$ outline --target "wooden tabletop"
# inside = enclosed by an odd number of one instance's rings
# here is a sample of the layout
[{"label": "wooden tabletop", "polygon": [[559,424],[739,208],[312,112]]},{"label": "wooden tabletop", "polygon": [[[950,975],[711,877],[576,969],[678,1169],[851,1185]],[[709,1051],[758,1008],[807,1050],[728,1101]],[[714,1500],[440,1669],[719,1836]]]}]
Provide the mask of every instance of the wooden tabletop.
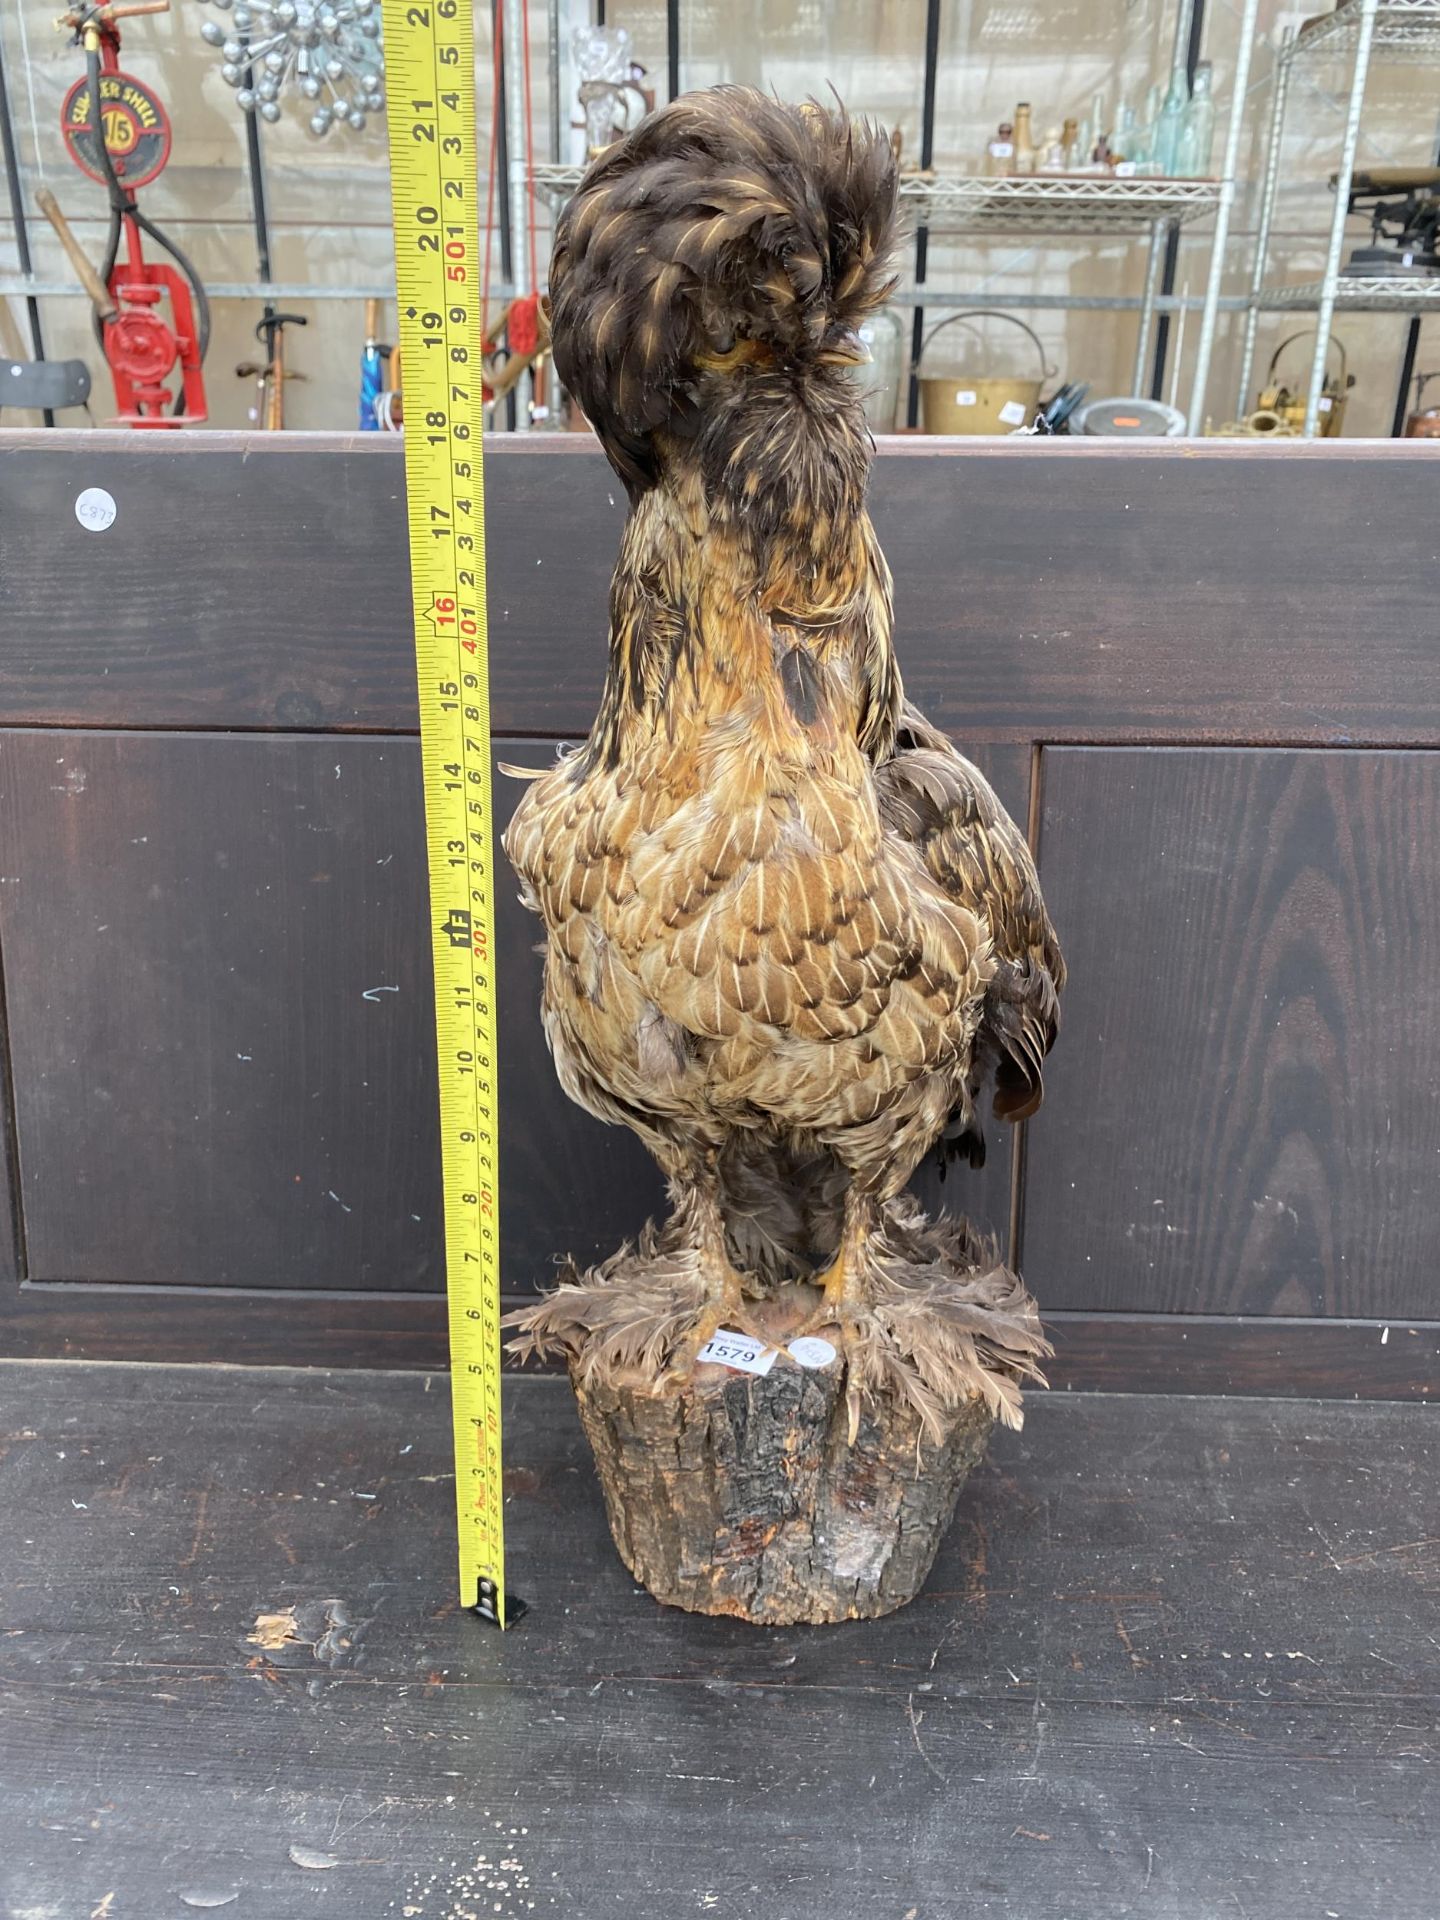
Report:
[{"label": "wooden tabletop", "polygon": [[213,1906],[255,1920],[724,1916],[728,1920],[967,1920],[989,1914],[1024,1920],[1318,1920],[1325,1914],[1432,1920],[1435,1911],[1440,1425],[1425,1406],[1037,1394],[1024,1435],[997,1438],[919,1602],[887,1622],[773,1632],[658,1609],[616,1561],[563,1382],[512,1382],[508,1433],[512,1578],[533,1612],[505,1637],[454,1610],[446,1382],[427,1375],[8,1362],[0,1376],[0,1912],[146,1920]]}]

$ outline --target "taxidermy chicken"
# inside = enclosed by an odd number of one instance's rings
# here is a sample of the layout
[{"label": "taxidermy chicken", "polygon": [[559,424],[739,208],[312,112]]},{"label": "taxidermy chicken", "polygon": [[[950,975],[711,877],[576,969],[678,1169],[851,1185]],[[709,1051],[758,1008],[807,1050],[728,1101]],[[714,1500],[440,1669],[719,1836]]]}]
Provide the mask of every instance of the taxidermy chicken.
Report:
[{"label": "taxidermy chicken", "polygon": [[858,326],[886,299],[896,224],[896,161],[885,136],[836,112],[727,87],[680,98],[593,162],[558,226],[550,279],[554,363],[628,491],[631,509],[610,594],[610,666],[590,739],[527,788],[504,843],[545,930],[543,1017],[561,1084],[590,1113],[638,1132],[667,1175],[674,1211],[665,1227],[519,1317],[527,1345],[665,1384],[684,1378],[716,1329],[753,1326],[756,1302],[790,1282],[819,1285],[794,1332],[837,1328],[855,1398],[888,1382],[931,1415],[980,1390],[1008,1418],[1044,1346],[1030,1296],[962,1222],[930,1226],[902,1190],[932,1148],[977,1164],[984,1151],[978,1105],[988,1082],[1000,1117],[1018,1121],[1038,1107],[1064,969],[1026,844],[979,773],[905,701],[893,644],[891,579],[864,505],[872,448],[863,415]]}]

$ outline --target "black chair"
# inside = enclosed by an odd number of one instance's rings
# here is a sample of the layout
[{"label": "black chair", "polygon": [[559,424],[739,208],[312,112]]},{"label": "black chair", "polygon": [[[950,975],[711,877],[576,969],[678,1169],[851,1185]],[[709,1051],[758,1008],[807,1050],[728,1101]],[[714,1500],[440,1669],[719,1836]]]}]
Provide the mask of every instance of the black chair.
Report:
[{"label": "black chair", "polygon": [[87,364],[77,359],[46,361],[15,361],[0,356],[0,409],[56,410],[87,405],[91,390],[91,378]]}]

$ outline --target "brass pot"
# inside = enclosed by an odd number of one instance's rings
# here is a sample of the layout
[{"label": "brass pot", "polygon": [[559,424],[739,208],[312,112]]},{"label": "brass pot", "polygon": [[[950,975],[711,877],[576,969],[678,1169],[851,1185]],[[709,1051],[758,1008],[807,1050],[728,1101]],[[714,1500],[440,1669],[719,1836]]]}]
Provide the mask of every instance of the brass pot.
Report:
[{"label": "brass pot", "polygon": [[[1314,333],[1315,329],[1307,329],[1290,336],[1279,345],[1272,356],[1264,386],[1258,397],[1252,423],[1261,415],[1275,415],[1281,425],[1292,428],[1297,433],[1302,432],[1307,408],[1307,394],[1276,382],[1276,371],[1281,355],[1293,343]],[[1348,372],[1345,349],[1342,341],[1332,333],[1327,348],[1327,362],[1330,345],[1338,348],[1340,359],[1339,375],[1332,378],[1327,371],[1319,404],[1319,433],[1321,437],[1337,437],[1341,431],[1348,393],[1354,384],[1354,376]]]},{"label": "brass pot", "polygon": [[[925,433],[968,436],[1009,433],[1029,423],[1036,413],[1044,381],[1055,371],[1046,364],[1043,345],[1033,330],[1016,316],[996,310],[977,310],[952,316],[933,329],[922,352],[919,379]],[[947,326],[980,318],[998,318],[1020,327],[1034,343],[1039,358],[1040,374],[1034,379],[972,375],[968,372],[940,375],[925,373],[925,359],[936,336]]]}]

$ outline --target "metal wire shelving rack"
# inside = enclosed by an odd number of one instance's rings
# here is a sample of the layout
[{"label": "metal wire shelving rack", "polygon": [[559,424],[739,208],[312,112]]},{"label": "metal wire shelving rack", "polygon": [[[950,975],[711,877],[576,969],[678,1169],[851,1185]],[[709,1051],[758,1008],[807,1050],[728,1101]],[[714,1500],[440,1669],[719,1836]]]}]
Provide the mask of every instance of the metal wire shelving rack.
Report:
[{"label": "metal wire shelving rack", "polygon": [[[903,210],[936,233],[967,233],[996,229],[1096,235],[1142,233],[1161,220],[1183,225],[1213,211],[1221,195],[1221,182],[1212,180],[1072,175],[1001,177],[913,171],[902,176],[900,198]],[[575,166],[536,164],[531,173],[531,185],[554,204],[562,204],[578,186],[582,170]]]},{"label": "metal wire shelving rack", "polygon": [[[1346,275],[1339,279],[1334,289],[1334,309],[1372,312],[1421,313],[1440,309],[1440,276],[1407,280],[1399,277]],[[1303,310],[1318,311],[1327,286],[1323,279],[1308,282],[1262,288],[1259,303],[1262,310]]]},{"label": "metal wire shelving rack", "polygon": [[[1143,376],[1156,312],[1190,305],[1211,316],[1223,304],[1216,275],[1204,299],[1191,302],[1162,298],[1158,292],[1160,264],[1168,232],[1228,209],[1226,180],[1080,175],[997,177],[926,170],[903,174],[899,199],[910,224],[937,236],[1008,233],[1091,238],[1151,236],[1150,259],[1140,297],[987,296],[994,305],[1105,308],[1139,311],[1135,378],[1138,391]],[[537,164],[529,175],[530,188],[558,208],[576,190],[583,170],[575,165]],[[968,302],[970,295],[945,296],[927,287],[923,303],[940,307]],[[919,288],[899,304],[922,304]]]},{"label": "metal wire shelving rack", "polygon": [[[1308,21],[1285,39],[1275,60],[1273,102],[1262,183],[1260,211],[1250,289],[1246,300],[1236,414],[1244,414],[1252,375],[1259,316],[1263,311],[1307,311],[1316,313],[1316,342],[1308,388],[1303,437],[1317,434],[1331,324],[1336,310],[1419,315],[1440,309],[1440,278],[1342,274],[1341,261],[1370,61],[1391,54],[1440,59],[1440,0],[1341,0],[1332,12]],[[1347,107],[1324,270],[1318,279],[1296,284],[1272,284],[1267,279],[1267,263],[1281,174],[1281,153],[1291,80],[1300,61],[1349,54],[1351,62]]]},{"label": "metal wire shelving rack", "polygon": [[1184,225],[1214,210],[1221,195],[1219,180],[1070,175],[1006,177],[911,173],[902,177],[900,196],[902,207],[934,233],[975,233],[993,229],[1090,236],[1144,233],[1160,220]]},{"label": "metal wire shelving rack", "polygon": [[[1089,174],[992,177],[932,167],[942,0],[927,0],[924,96],[919,166],[902,177],[901,202],[916,235],[914,285],[895,295],[895,306],[916,310],[910,357],[910,418],[915,416],[919,362],[923,349],[923,311],[981,304],[1003,308],[1088,309],[1138,313],[1133,391],[1146,391],[1156,316],[1192,310],[1201,316],[1188,415],[1199,421],[1220,311],[1242,310],[1244,300],[1221,292],[1259,0],[1242,0],[1219,177],[1206,179],[1134,177]],[[1011,235],[1102,239],[1149,238],[1148,258],[1140,294],[1078,295],[985,291],[984,296],[936,287],[925,271],[930,239],[962,234]],[[1212,220],[1203,297],[1171,292],[1175,237],[1180,229]],[[558,208],[576,189],[583,169],[553,161],[512,169],[512,196],[537,195]],[[1176,0],[1176,49],[1191,41],[1191,59],[1198,53],[1198,0]],[[679,77],[672,71],[672,95]]]}]

